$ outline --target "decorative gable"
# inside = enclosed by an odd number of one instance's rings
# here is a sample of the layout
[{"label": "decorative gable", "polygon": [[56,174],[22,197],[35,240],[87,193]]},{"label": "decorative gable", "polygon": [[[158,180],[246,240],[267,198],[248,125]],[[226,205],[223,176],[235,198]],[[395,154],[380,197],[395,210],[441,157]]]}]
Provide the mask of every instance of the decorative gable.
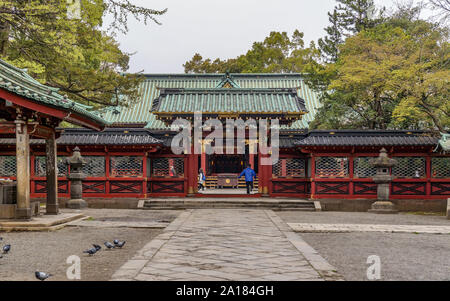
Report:
[{"label": "decorative gable", "polygon": [[224,76],[222,80],[217,86],[216,88],[229,88],[227,89],[234,88],[240,88],[240,87],[233,79],[230,73],[227,72]]}]

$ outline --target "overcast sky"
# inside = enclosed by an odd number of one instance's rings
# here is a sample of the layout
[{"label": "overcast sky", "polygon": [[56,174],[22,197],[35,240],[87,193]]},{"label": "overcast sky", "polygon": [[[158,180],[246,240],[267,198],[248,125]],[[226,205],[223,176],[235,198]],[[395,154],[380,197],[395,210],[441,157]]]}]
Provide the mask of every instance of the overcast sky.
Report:
[{"label": "overcast sky", "polygon": [[[168,8],[168,12],[162,16],[158,17],[162,25],[151,23],[145,25],[130,18],[129,31],[126,35],[119,34],[117,38],[121,45],[121,49],[127,52],[135,53],[131,58],[129,72],[162,73],[184,73],[182,65],[197,52],[205,58],[231,58],[244,53],[249,49],[254,41],[261,41],[272,31],[287,31],[290,35],[296,28],[305,33],[305,42],[315,41],[324,35],[323,28],[328,25],[328,19],[327,12],[332,10],[335,4],[335,0],[133,0],[135,4],[155,9],[161,9]],[[377,4],[392,7],[395,0],[375,0]]]}]

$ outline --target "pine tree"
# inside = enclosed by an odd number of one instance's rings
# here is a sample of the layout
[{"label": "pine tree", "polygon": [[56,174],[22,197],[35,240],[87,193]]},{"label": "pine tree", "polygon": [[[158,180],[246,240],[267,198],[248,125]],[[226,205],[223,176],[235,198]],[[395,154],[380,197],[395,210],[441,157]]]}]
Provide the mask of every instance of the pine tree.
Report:
[{"label": "pine tree", "polygon": [[[339,54],[339,45],[343,44],[346,37],[347,37],[373,27],[381,22],[384,9],[378,10],[376,8],[373,0],[337,0],[338,4],[334,9],[334,11],[328,13],[330,25],[324,29],[328,34],[323,38],[319,39],[318,44],[324,60],[331,63],[336,62]],[[375,14],[379,14],[378,18]]]},{"label": "pine tree", "polygon": [[[336,0],[339,4],[336,9],[338,13],[340,20],[340,27],[344,29],[348,33],[354,34],[362,31],[366,29],[372,28],[376,25],[379,24],[382,19],[382,16],[384,12],[384,8],[379,11],[376,8],[373,0]],[[377,13],[379,16],[377,17]]]},{"label": "pine tree", "polygon": [[321,37],[318,41],[319,48],[322,54],[326,61],[331,62],[335,62],[338,57],[338,46],[343,43],[343,34],[342,29],[340,25],[340,20],[336,7],[332,13],[328,13],[330,24],[325,30],[328,35],[322,39]]}]

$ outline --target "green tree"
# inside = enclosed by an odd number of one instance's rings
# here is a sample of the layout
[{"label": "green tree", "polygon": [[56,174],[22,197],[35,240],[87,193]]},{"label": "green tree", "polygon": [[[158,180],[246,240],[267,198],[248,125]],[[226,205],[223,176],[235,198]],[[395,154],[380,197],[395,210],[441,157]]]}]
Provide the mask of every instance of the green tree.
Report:
[{"label": "green tree", "polygon": [[[72,16],[67,12],[73,7],[64,0],[43,1],[39,0],[0,0],[0,54],[1,58],[21,68],[27,68],[30,74],[43,83],[58,88],[71,99],[97,106],[116,104],[119,102],[124,105],[137,99],[137,87],[142,78],[132,74],[123,74],[128,68],[130,54],[121,51],[117,42],[113,37],[115,30],[127,31],[127,16],[131,15],[145,22],[152,20],[156,21],[155,16],[165,13],[132,5],[128,0],[81,0],[81,5],[78,16]],[[103,17],[107,14],[112,14],[114,18],[109,32],[102,31]]]},{"label": "green tree", "polygon": [[375,129],[398,128],[432,128],[442,130],[448,129],[450,109],[448,102],[449,95],[448,80],[450,78],[449,63],[448,31],[438,27],[434,24],[421,20],[410,21],[397,17],[349,38],[340,48],[340,54],[336,64],[322,65],[322,72],[328,75],[329,84],[324,90],[323,106],[312,125],[317,128],[364,128]]},{"label": "green tree", "polygon": [[330,26],[326,27],[325,30],[327,32],[327,36],[318,40],[318,44],[324,58],[328,62],[335,62],[338,57],[338,48],[344,41],[344,35],[342,31],[341,26],[339,22],[339,16],[336,7],[332,13],[328,13],[329,18]]},{"label": "green tree", "polygon": [[350,36],[363,30],[371,28],[382,22],[383,19],[384,9],[378,9],[376,8],[373,0],[337,0],[338,4],[333,11],[328,13],[330,25],[325,28],[327,35],[317,41],[323,58],[327,62],[336,62],[339,52],[339,46],[344,42],[346,37]]},{"label": "green tree", "polygon": [[378,24],[383,21],[383,14],[385,9],[378,10],[375,5],[373,0],[337,0],[338,4],[336,9],[339,22],[339,26],[348,33],[358,33],[362,31],[367,29],[372,28]]},{"label": "green tree", "polygon": [[422,21],[417,21],[415,27],[411,30],[409,38],[411,45],[403,59],[402,65],[400,69],[393,72],[388,85],[399,99],[399,102],[393,111],[393,125],[402,127],[411,124],[416,124],[420,127],[437,129],[443,132],[450,130],[450,104],[449,100],[450,96],[450,58],[449,35],[448,29],[444,28],[440,28],[430,23]]},{"label": "green tree", "polygon": [[304,47],[303,32],[296,30],[290,38],[286,32],[271,32],[269,36],[262,42],[257,42],[253,43],[252,47],[245,55],[241,55],[236,58],[226,60],[214,59],[216,60],[205,59],[198,53],[194,55],[192,59],[183,65],[186,73],[223,73],[227,71],[237,73],[273,73],[302,72],[304,65],[309,54],[309,49]]}]

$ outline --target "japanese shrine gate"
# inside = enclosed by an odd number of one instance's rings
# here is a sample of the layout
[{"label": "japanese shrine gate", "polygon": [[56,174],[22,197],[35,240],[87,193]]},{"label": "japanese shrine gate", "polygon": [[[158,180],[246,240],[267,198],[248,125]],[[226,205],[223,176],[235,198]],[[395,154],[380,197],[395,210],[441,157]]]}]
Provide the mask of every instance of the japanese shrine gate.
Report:
[{"label": "japanese shrine gate", "polygon": [[[391,199],[444,200],[450,196],[450,157],[444,144],[439,144],[440,134],[421,131],[380,131],[346,130],[310,131],[305,129],[320,105],[317,95],[305,85],[300,74],[214,74],[196,75],[186,74],[182,75],[148,75],[141,88],[142,101],[128,108],[114,108],[106,112],[104,118],[112,124],[102,132],[94,131],[101,128],[94,123],[88,124],[85,118],[82,125],[95,129],[61,129],[61,133],[54,131],[58,118],[49,128],[57,135],[58,169],[58,189],[60,198],[69,198],[70,188],[66,175],[70,172],[63,163],[63,158],[71,155],[72,150],[76,145],[89,162],[83,170],[87,177],[83,183],[83,196],[94,200],[111,198],[136,199],[166,196],[203,196],[197,192],[197,180],[199,167],[207,172],[207,181],[213,182],[219,172],[239,170],[246,162],[252,164],[258,175],[258,192],[252,196],[265,196],[322,199],[376,199],[376,186],[372,179],[375,169],[368,163],[370,158],[376,157],[383,146],[400,163],[391,170],[395,178],[391,185]],[[228,119],[251,119],[275,118],[280,120],[280,160],[272,166],[261,166],[262,154],[237,156],[196,154],[174,154],[171,149],[171,140],[177,134],[169,129],[170,122],[178,118],[192,120],[195,111],[202,111],[204,120],[216,118],[224,122]],[[47,147],[44,140],[33,138],[30,142],[30,160],[31,198],[42,198],[47,195],[46,164]],[[16,145],[23,145],[23,141],[18,141],[4,136],[0,141],[0,177],[16,178],[20,164],[15,162]],[[205,143],[206,134],[201,138]]]}]

